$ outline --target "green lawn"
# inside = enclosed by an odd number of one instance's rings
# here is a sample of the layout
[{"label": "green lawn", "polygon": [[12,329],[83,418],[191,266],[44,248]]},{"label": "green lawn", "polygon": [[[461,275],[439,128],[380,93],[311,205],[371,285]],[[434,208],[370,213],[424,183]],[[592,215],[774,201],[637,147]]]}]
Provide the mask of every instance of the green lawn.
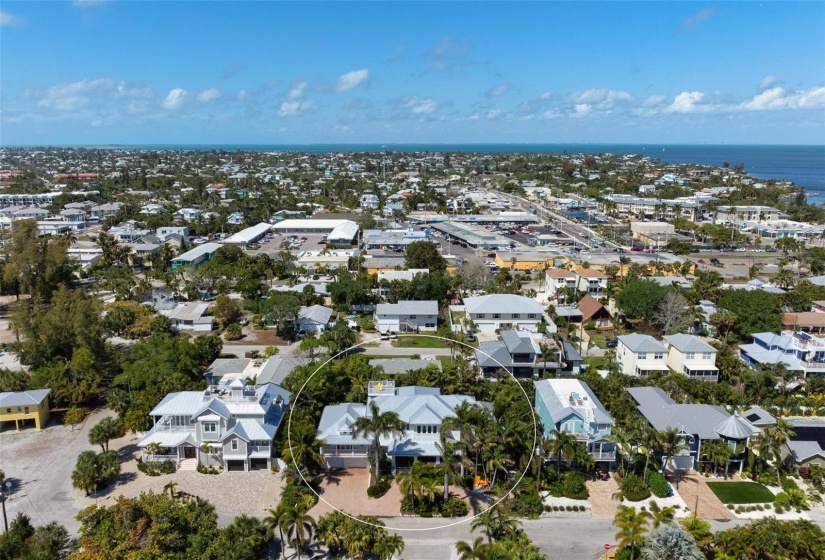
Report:
[{"label": "green lawn", "polygon": [[604,357],[598,357],[594,356],[594,357],[585,358],[584,363],[588,365],[592,365],[598,369],[603,367],[605,362]]},{"label": "green lawn", "polygon": [[606,342],[606,338],[604,334],[599,332],[593,331],[593,334],[590,334],[590,331],[588,331],[591,346],[595,346],[601,349],[607,349]]},{"label": "green lawn", "polygon": [[754,482],[707,482],[708,487],[712,490],[723,503],[730,504],[771,503],[775,501],[775,497],[773,493],[764,486]]},{"label": "green lawn", "polygon": [[432,338],[425,336],[409,336],[399,335],[399,339],[393,342],[393,346],[403,348],[447,348],[446,342],[438,338]]}]

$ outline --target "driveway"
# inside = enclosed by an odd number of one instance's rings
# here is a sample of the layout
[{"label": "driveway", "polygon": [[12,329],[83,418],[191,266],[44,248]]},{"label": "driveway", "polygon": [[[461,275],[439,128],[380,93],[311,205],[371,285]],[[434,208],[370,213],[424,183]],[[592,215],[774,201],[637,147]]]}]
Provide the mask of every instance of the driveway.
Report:
[{"label": "driveway", "polygon": [[590,494],[589,500],[592,510],[592,515],[594,518],[613,519],[618,509],[619,501],[612,498],[619,490],[619,486],[613,478],[606,480],[586,480],[586,486]]},{"label": "driveway", "polygon": [[35,526],[55,521],[63,525],[73,534],[80,528],[75,517],[83,506],[75,500],[74,490],[71,485],[71,475],[80,452],[91,449],[99,452],[99,448],[88,443],[88,430],[105,417],[114,416],[113,412],[101,408],[90,415],[72,431],[71,426],[55,425],[53,417],[47,428],[41,431],[30,429],[18,432],[9,430],[0,433],[0,468],[13,483],[12,492],[6,504],[8,516],[13,519],[19,511],[29,516]]},{"label": "driveway", "polygon": [[668,479],[693,513],[702,518],[710,520],[733,520],[737,517],[725,506],[706,484],[704,478],[695,471],[691,470],[685,475],[669,475]]},{"label": "driveway", "polygon": [[367,491],[369,484],[369,469],[349,469],[332,471],[325,473],[320,483],[320,494],[322,499],[309,511],[310,515],[316,517],[330,512],[337,508],[353,515],[369,515],[381,517],[394,517],[400,514],[401,495],[397,486],[394,482],[388,492],[379,499],[368,498]]}]

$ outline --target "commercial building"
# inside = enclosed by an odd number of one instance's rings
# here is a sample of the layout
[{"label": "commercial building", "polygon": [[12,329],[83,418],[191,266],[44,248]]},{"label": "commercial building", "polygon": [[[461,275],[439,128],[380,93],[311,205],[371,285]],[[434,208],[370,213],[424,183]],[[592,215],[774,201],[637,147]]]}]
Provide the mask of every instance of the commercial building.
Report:
[{"label": "commercial building", "polygon": [[232,235],[224,240],[224,244],[246,247],[261,240],[271,230],[273,226],[265,221],[256,225],[242,230]]},{"label": "commercial building", "polygon": [[490,232],[482,228],[470,225],[444,222],[446,223],[435,223],[431,225],[431,229],[441,232],[444,236],[446,242],[455,241],[466,244],[469,248],[488,249],[509,248],[510,242],[507,238]]},{"label": "commercial building", "polygon": [[213,254],[223,245],[216,243],[204,243],[178,256],[171,261],[173,271],[186,267],[196,268],[205,262],[209,261]]},{"label": "commercial building", "polygon": [[327,234],[329,243],[340,245],[351,245],[355,243],[358,234],[359,228],[358,224],[350,220],[340,219],[285,219],[275,224],[272,229],[280,234]]}]

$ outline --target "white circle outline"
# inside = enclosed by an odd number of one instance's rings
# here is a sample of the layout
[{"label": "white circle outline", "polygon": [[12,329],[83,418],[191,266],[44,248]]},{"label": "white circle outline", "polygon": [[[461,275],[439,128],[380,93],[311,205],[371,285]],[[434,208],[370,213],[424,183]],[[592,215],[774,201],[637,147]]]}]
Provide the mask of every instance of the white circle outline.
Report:
[{"label": "white circle outline", "polygon": [[[529,460],[524,470],[512,488],[499,499],[480,512],[473,515],[445,525],[423,528],[399,528],[376,524],[357,517],[337,507],[326,500],[317,492],[313,488],[303,475],[294,456],[292,462],[298,474],[308,488],[323,502],[336,511],[355,521],[374,527],[397,532],[402,531],[412,532],[437,530],[452,527],[472,520],[486,513],[505,499],[518,487],[531,465],[538,441],[538,425],[535,412],[532,416],[533,430],[533,444],[529,453]],[[292,448],[291,433],[291,422],[296,403],[305,387],[314,376],[336,358],[347,353],[351,350],[376,341],[380,341],[380,337],[375,337],[355,344],[329,358],[317,368],[305,381],[290,404],[289,416],[287,424],[287,439],[289,447]],[[424,337],[444,340],[450,342],[456,343],[479,352],[493,361],[506,371],[506,367],[493,357],[485,352],[463,342],[435,335],[404,333],[399,333],[398,337]],[[533,405],[521,384],[509,370],[508,372],[524,395],[531,410],[533,410]]]}]

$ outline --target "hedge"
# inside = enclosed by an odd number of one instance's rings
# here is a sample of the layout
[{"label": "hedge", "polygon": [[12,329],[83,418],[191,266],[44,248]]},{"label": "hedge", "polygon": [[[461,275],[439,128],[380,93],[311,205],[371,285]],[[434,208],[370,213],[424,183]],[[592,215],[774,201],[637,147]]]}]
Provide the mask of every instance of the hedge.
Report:
[{"label": "hedge", "polygon": [[169,460],[166,460],[161,462],[155,461],[139,461],[137,465],[137,469],[148,476],[159,476],[163,474],[170,474],[176,471],[175,463]]},{"label": "hedge", "polygon": [[639,501],[644,500],[650,497],[651,493],[649,488],[640,477],[630,474],[623,479],[621,488],[622,490],[622,496],[629,501]]},{"label": "hedge", "polygon": [[666,498],[670,493],[670,487],[667,481],[663,475],[656,471],[648,471],[647,482],[650,489],[655,496],[659,498]]},{"label": "hedge", "polygon": [[575,471],[571,471],[566,474],[563,483],[563,495],[567,498],[581,500],[589,498],[589,492],[585,484],[583,475]]}]

